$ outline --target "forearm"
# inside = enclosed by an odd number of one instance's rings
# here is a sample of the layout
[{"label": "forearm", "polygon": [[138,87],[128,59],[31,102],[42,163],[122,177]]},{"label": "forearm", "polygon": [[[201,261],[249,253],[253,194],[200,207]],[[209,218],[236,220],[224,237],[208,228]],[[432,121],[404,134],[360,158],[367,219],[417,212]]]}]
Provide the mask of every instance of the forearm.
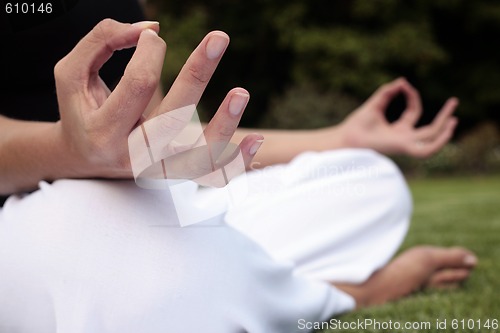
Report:
[{"label": "forearm", "polygon": [[23,121],[13,120],[0,116],[0,194],[6,194],[35,189],[39,180],[53,180],[59,178],[74,176],[77,174],[74,161],[72,161],[70,152],[65,151],[64,144],[60,141],[58,123]]},{"label": "forearm", "polygon": [[258,168],[281,163],[287,163],[300,153],[307,151],[323,151],[348,147],[345,137],[343,127],[340,125],[320,129],[308,130],[287,130],[257,129],[238,129],[233,138],[237,142],[241,141],[244,136],[254,132],[258,132],[264,136],[264,143],[260,148],[254,160],[253,167]]}]

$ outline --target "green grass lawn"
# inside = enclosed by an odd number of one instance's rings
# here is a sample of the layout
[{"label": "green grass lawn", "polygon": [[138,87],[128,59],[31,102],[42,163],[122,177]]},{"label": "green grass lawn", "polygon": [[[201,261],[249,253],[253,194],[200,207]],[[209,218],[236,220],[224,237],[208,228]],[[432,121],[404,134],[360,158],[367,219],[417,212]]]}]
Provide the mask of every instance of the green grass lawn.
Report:
[{"label": "green grass lawn", "polygon": [[[381,322],[418,323],[423,322],[422,327],[428,321],[431,325],[431,329],[375,329],[366,327],[362,330],[354,329],[331,329],[320,332],[475,332],[500,332],[500,327],[494,329],[495,325],[489,329],[483,326],[489,318],[489,325],[500,319],[500,177],[487,177],[483,178],[460,178],[415,180],[410,182],[414,198],[414,214],[411,229],[401,250],[420,244],[431,244],[445,246],[462,245],[472,250],[479,256],[479,265],[461,289],[450,291],[429,291],[418,293],[395,303],[355,312],[335,318],[344,322],[354,322],[358,320],[372,319]],[[445,321],[447,329],[437,329],[436,320]],[[481,321],[481,330],[477,321]],[[454,323],[459,327],[454,329]]]}]

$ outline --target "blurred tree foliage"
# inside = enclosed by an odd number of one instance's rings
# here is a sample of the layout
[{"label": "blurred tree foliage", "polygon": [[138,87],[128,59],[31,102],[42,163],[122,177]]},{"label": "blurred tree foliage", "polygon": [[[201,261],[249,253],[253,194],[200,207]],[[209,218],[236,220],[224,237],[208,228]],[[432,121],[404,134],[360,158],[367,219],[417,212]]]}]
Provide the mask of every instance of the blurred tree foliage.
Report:
[{"label": "blurred tree foliage", "polygon": [[[364,100],[381,84],[400,76],[405,76],[421,91],[426,112],[424,122],[428,122],[449,96],[454,95],[460,98],[461,131],[486,120],[499,122],[500,92],[500,3],[495,0],[275,0],[238,1],[234,0],[215,0],[208,2],[197,0],[172,1],[150,0],[149,5],[161,23],[161,32],[169,47],[164,73],[165,85],[169,85],[191,51],[209,30],[218,29],[226,31],[233,40],[203,99],[202,109],[208,118],[214,112],[228,90],[235,86],[243,86],[251,92],[252,100],[243,120],[245,126],[271,125],[280,127],[323,126],[338,120],[357,104]],[[397,116],[397,107],[390,112],[390,117]],[[333,108],[325,112],[329,103]]]}]

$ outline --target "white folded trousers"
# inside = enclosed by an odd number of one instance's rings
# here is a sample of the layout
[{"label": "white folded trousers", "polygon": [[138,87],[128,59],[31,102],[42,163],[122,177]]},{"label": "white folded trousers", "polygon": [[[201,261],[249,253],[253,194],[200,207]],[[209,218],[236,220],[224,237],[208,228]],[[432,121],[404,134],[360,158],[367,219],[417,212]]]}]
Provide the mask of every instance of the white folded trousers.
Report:
[{"label": "white folded trousers", "polygon": [[[42,182],[39,190],[28,195],[10,197],[0,212],[0,333],[144,333],[305,332],[308,323],[326,320],[332,316],[353,309],[355,305],[353,298],[332,286],[330,282],[361,283],[390,260],[400,245],[407,231],[411,209],[411,198],[405,182],[397,167],[388,159],[370,150],[346,149],[334,151],[301,154],[290,163],[254,171],[234,180],[233,188],[248,187],[247,200],[218,217],[220,223],[201,223],[182,228],[161,226],[174,208],[168,191],[140,189],[133,181],[61,180],[50,184]],[[221,200],[218,190],[202,189],[185,199],[207,202]]]}]

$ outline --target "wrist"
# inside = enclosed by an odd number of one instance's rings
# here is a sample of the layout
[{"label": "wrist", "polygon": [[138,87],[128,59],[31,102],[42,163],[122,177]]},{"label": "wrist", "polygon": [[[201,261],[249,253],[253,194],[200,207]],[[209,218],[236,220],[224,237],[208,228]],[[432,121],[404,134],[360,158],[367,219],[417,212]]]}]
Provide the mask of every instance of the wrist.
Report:
[{"label": "wrist", "polygon": [[53,147],[51,157],[54,161],[49,172],[49,176],[50,180],[54,180],[62,178],[90,178],[97,177],[100,175],[98,166],[82,154],[80,149],[71,138],[68,138],[60,121],[52,124],[49,136],[49,144]]},{"label": "wrist", "polygon": [[60,127],[59,123],[14,120],[10,119],[3,119],[1,123],[0,148],[0,193],[7,194],[26,191],[35,189],[39,181],[44,180],[50,181],[74,176],[78,174],[77,165],[65,146],[66,145],[60,132]]},{"label": "wrist", "polygon": [[132,178],[132,173],[128,156],[128,149],[119,143],[109,146],[105,150],[101,144],[91,143],[87,140],[77,136],[73,133],[68,133],[68,130],[60,121],[54,124],[54,146],[57,147],[57,156],[60,161],[60,167],[65,171],[57,170],[59,176],[56,178],[114,178],[127,179]]},{"label": "wrist", "polygon": [[319,143],[318,146],[318,150],[322,151],[327,150],[340,149],[345,148],[352,147],[349,143],[348,133],[344,125],[340,124],[335,126],[331,126],[315,130],[313,134],[316,138],[315,141]]},{"label": "wrist", "polygon": [[76,176],[78,173],[78,165],[75,160],[75,155],[71,148],[71,143],[64,137],[60,121],[49,124],[45,134],[45,144],[47,147],[45,157],[47,163],[44,164],[49,168],[45,171],[44,179],[49,180],[56,180],[62,178],[70,178]]}]

